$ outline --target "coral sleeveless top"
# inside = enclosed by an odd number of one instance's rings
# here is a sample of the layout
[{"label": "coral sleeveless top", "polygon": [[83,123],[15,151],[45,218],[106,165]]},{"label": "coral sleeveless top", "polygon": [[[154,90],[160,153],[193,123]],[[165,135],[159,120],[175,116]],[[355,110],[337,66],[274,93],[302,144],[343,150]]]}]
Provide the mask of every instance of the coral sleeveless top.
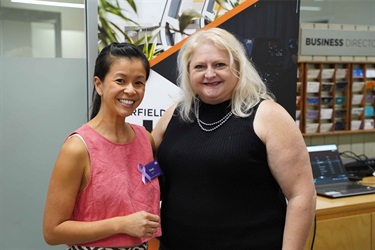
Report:
[{"label": "coral sleeveless top", "polygon": [[[144,211],[159,215],[160,213],[160,191],[159,182],[157,178],[145,184],[142,181],[142,175],[138,168],[138,164],[145,165],[153,161],[152,147],[147,132],[144,127],[132,124],[131,125],[135,133],[135,138],[128,143],[122,144],[111,142],[86,124],[85,124],[70,135],[77,134],[82,136],[87,147],[91,163],[91,173],[90,180],[87,186],[77,197],[76,202],[72,216],[72,220],[81,221],[95,221],[118,216],[125,216],[140,211]],[[150,239],[148,238],[138,238],[123,234],[118,234],[104,239],[79,245],[97,247],[113,247],[138,245]],[[156,237],[161,235],[160,227],[153,236]]]}]

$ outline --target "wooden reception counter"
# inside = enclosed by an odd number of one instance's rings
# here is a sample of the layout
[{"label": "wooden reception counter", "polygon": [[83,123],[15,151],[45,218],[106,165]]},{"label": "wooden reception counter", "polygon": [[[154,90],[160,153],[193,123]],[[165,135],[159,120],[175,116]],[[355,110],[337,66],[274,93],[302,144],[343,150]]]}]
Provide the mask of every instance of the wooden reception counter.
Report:
[{"label": "wooden reception counter", "polygon": [[[363,195],[344,198],[340,198],[332,199],[318,196],[317,200],[316,217],[316,233],[314,243],[314,250],[334,250],[338,249],[343,250],[375,250],[375,194]],[[375,187],[375,177],[365,177],[362,182]],[[305,250],[311,249],[312,238],[313,232],[312,232]]]}]

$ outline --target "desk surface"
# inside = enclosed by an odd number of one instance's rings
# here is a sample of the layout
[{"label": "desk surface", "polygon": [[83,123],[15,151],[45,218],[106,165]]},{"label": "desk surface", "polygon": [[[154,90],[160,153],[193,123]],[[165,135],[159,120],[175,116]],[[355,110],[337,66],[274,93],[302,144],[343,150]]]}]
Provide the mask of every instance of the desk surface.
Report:
[{"label": "desk surface", "polygon": [[[329,198],[318,196],[317,201],[316,213],[317,217],[317,221],[345,216],[355,215],[359,214],[375,212],[375,194],[370,194],[368,195],[361,195],[349,197],[339,198]],[[362,182],[368,185],[375,186],[375,177],[365,177]]]}]

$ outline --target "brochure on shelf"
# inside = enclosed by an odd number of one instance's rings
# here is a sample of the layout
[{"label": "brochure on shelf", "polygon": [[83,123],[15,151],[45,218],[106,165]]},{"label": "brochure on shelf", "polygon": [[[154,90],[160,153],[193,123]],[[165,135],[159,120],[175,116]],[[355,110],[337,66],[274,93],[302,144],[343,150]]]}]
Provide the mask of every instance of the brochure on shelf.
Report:
[{"label": "brochure on shelf", "polygon": [[357,105],[361,104],[361,103],[363,99],[363,94],[354,94],[352,97],[352,105]]},{"label": "brochure on shelf", "polygon": [[309,120],[317,120],[319,115],[319,110],[307,110],[306,113],[306,119]]},{"label": "brochure on shelf", "polygon": [[334,85],[336,85],[336,92],[342,92],[346,91],[347,86],[347,82],[338,82]]},{"label": "brochure on shelf", "polygon": [[364,108],[362,107],[356,107],[352,108],[351,116],[352,115],[353,117],[357,117],[362,115],[363,113]]},{"label": "brochure on shelf", "polygon": [[324,92],[331,92],[333,88],[334,83],[332,82],[324,82],[322,83],[322,87],[321,91]]},{"label": "brochure on shelf", "polygon": [[356,81],[352,83],[352,92],[361,92],[363,88],[363,87],[365,84],[365,82],[362,82]]},{"label": "brochure on shelf", "polygon": [[321,123],[319,128],[320,132],[328,132],[332,130],[333,124],[334,123]]},{"label": "brochure on shelf", "polygon": [[375,78],[375,68],[368,68],[366,71],[366,78]]},{"label": "brochure on shelf", "polygon": [[374,107],[372,106],[365,106],[365,117],[374,117]]},{"label": "brochure on shelf", "polygon": [[374,129],[374,120],[372,119],[365,119],[364,122],[364,129]]},{"label": "brochure on shelf", "polygon": [[310,81],[308,82],[307,83],[307,93],[315,93],[319,92],[320,83],[315,81]]},{"label": "brochure on shelf", "polygon": [[320,73],[320,69],[308,69],[307,72],[307,78],[310,79],[314,79],[318,78]]},{"label": "brochure on shelf", "polygon": [[333,68],[325,68],[327,69],[322,69],[322,73],[321,78],[324,79],[329,79],[333,78],[334,73],[335,69]]},{"label": "brochure on shelf", "polygon": [[353,78],[362,78],[364,77],[363,70],[362,68],[354,68],[352,71]]},{"label": "brochure on shelf", "polygon": [[362,122],[361,120],[352,120],[351,123],[351,130],[359,130],[361,126]]},{"label": "brochure on shelf", "polygon": [[336,97],[335,100],[335,104],[338,105],[344,105],[345,103],[346,98],[343,96],[338,96],[340,97]]},{"label": "brochure on shelf", "polygon": [[332,103],[333,97],[331,96],[323,96],[325,97],[321,97],[321,104],[324,106],[328,106],[332,105]]},{"label": "brochure on shelf", "polygon": [[346,115],[346,109],[336,109],[335,112],[335,118],[344,118]]},{"label": "brochure on shelf", "polygon": [[324,119],[331,119],[332,117],[333,109],[331,108],[324,108],[322,109],[321,110],[321,115],[320,113],[321,117],[319,118]]},{"label": "brochure on shelf", "polygon": [[307,97],[307,105],[317,105],[319,101],[319,98],[314,96],[315,97]]},{"label": "brochure on shelf", "polygon": [[319,123],[307,123],[306,126],[306,133],[316,133],[318,129],[319,125]]},{"label": "brochure on shelf", "polygon": [[335,75],[336,79],[346,78],[348,69],[344,68],[346,69],[342,68],[338,68],[340,69],[336,69]]}]

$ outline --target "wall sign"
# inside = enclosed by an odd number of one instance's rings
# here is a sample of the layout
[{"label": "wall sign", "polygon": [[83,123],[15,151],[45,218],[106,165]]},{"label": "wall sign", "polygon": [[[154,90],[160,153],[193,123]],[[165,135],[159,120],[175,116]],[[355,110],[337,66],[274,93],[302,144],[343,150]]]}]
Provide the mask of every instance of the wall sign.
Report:
[{"label": "wall sign", "polygon": [[375,31],[362,31],[340,30],[331,30],[315,29],[303,28],[301,30],[300,49],[301,47],[300,55],[329,56],[375,56]]}]

